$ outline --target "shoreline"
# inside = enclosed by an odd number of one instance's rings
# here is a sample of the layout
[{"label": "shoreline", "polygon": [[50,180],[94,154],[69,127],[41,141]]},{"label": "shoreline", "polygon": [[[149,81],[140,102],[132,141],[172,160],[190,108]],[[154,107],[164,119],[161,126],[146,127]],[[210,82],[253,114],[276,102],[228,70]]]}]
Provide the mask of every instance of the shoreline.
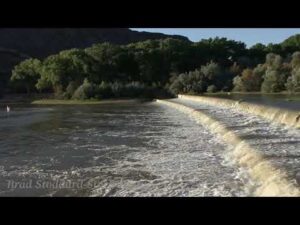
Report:
[{"label": "shoreline", "polygon": [[[127,103],[148,102],[154,99],[136,98],[127,98],[94,100],[77,100],[67,99],[65,100],[55,99],[53,95],[49,94],[33,94],[29,95],[25,94],[9,94],[4,96],[0,100],[0,105],[21,105],[25,104],[32,105],[95,105],[104,104]],[[296,93],[290,94],[286,92],[274,93],[250,92],[217,92],[213,93],[193,94],[191,95],[198,96],[215,97],[226,98],[230,96],[234,97],[252,96],[263,96],[272,98],[273,97],[277,97],[281,98],[286,101],[300,101],[300,92]],[[161,99],[167,99],[166,97]]]},{"label": "shoreline", "polygon": [[4,97],[0,99],[0,105],[97,105],[102,104],[129,103],[148,102],[153,100],[154,99],[144,98],[117,98],[88,100],[84,100],[62,99],[55,99],[53,95],[47,94],[34,94],[30,95],[22,94],[11,94],[3,96]]},{"label": "shoreline", "polygon": [[115,99],[97,100],[62,100],[50,99],[46,99],[44,100],[36,100],[30,103],[32,105],[96,105],[107,104],[126,103],[133,103],[144,102],[147,100],[135,99]]}]

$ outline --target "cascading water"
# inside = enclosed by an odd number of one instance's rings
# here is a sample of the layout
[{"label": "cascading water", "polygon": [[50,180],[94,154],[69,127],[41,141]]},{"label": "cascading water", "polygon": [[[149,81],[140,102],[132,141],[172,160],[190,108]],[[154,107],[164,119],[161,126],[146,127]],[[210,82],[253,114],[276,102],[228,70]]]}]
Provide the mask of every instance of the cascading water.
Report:
[{"label": "cascading water", "polygon": [[[270,160],[267,156],[271,156],[270,152],[274,153],[281,151],[272,144],[267,142],[271,139],[269,135],[275,135],[274,140],[283,142],[282,147],[285,147],[284,142],[293,141],[299,146],[300,141],[298,132],[289,134],[283,128],[277,127],[273,127],[273,131],[267,128],[273,125],[256,117],[252,117],[248,115],[242,115],[228,108],[222,107],[211,107],[211,102],[204,104],[197,104],[192,101],[188,101],[182,98],[172,101],[158,100],[159,103],[162,103],[177,109],[191,116],[198,122],[210,129],[214,133],[218,134],[229,144],[233,145],[234,149],[229,155],[237,164],[247,169],[248,172],[254,181],[259,184],[254,193],[257,196],[299,196],[299,190],[295,181],[290,178],[289,174],[285,171],[284,167],[291,162],[290,157],[281,157],[285,160]],[[291,151],[286,155],[292,155],[299,152],[299,148],[295,147],[287,150]],[[296,168],[290,169],[294,174]],[[253,128],[255,133],[248,132]],[[297,165],[296,161],[291,164]],[[250,141],[252,135],[253,141]],[[257,141],[261,138],[263,141]],[[280,139],[277,135],[282,136]],[[262,135],[258,135],[261,131]],[[222,100],[217,101],[222,103]],[[265,131],[265,136],[263,135]]]},{"label": "cascading water", "polygon": [[246,102],[220,98],[210,97],[197,96],[187,95],[178,95],[178,98],[183,99],[196,101],[202,103],[209,104],[215,106],[220,106],[232,108],[236,108],[242,111],[257,115],[274,122],[284,124],[290,127],[300,128],[300,112],[292,111],[275,107],[260,105]]},{"label": "cascading water", "polygon": [[[234,165],[231,160],[226,158],[229,146],[204,127],[197,124],[182,113],[167,106],[154,103],[71,107],[31,108],[16,108],[9,118],[5,116],[1,117],[0,130],[0,196],[252,196],[256,186],[252,182],[247,171]],[[27,183],[32,180],[32,188],[8,188],[8,181]],[[83,182],[79,187],[69,188],[57,188],[56,181],[63,185],[63,182],[77,184]],[[46,184],[45,188],[36,187],[37,182],[42,182]]]},{"label": "cascading water", "polygon": [[[300,138],[299,130],[287,128],[257,116],[242,112],[238,108],[218,106],[182,99],[174,99],[167,101],[94,106],[58,106],[48,107],[16,106],[8,117],[4,111],[0,112],[0,196],[298,196],[299,193],[295,178],[300,162]],[[51,187],[57,182],[83,182],[84,186],[65,188]],[[12,188],[8,185],[10,181],[25,183],[32,181],[32,188]],[[45,182],[46,186],[42,188],[35,187],[36,182]],[[179,111],[171,107],[182,109]],[[191,115],[190,119],[185,114]]]}]

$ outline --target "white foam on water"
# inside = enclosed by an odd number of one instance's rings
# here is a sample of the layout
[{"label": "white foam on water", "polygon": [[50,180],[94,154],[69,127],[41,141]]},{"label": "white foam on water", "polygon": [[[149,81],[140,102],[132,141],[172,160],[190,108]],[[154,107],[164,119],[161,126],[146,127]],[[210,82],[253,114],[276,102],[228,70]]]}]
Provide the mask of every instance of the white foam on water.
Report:
[{"label": "white foam on water", "polygon": [[[235,151],[235,146],[228,144],[218,136],[211,132],[211,128],[219,124],[209,125],[202,120],[198,125],[193,115],[189,118],[185,113],[173,109],[168,106],[152,103],[146,106],[136,107],[140,111],[130,110],[119,110],[104,114],[92,113],[92,118],[86,113],[71,115],[62,119],[60,110],[55,115],[59,122],[57,126],[50,126],[44,142],[42,139],[33,145],[37,150],[30,149],[25,162],[24,158],[15,156],[13,151],[8,152],[13,156],[6,157],[7,166],[0,172],[1,178],[6,177],[19,179],[40,179],[52,181],[59,179],[75,181],[82,178],[87,182],[93,182],[93,186],[81,189],[63,190],[45,190],[38,192],[28,191],[28,195],[39,196],[180,196],[252,196],[257,194],[258,187],[262,186],[253,176],[246,167],[239,166],[234,159],[239,158],[242,165],[244,158],[238,154],[244,151]],[[271,134],[261,126],[254,130],[250,127],[262,123],[253,117],[246,117],[241,123],[233,133],[256,134]],[[223,123],[228,127],[237,115],[233,114],[233,119],[228,115]],[[203,107],[213,115],[219,115],[217,109]],[[269,146],[270,138],[262,139],[261,145]],[[40,134],[39,129],[32,134],[36,142]],[[289,135],[287,141],[297,141]],[[14,143],[11,150],[19,149]],[[271,144],[277,146],[276,137]],[[273,133],[278,128],[271,127]],[[17,194],[11,191],[10,195]],[[5,142],[1,146],[6,147]],[[289,151],[294,150],[290,146]],[[21,190],[18,194],[24,194]],[[20,155],[25,153],[16,152]],[[227,115],[233,113],[228,111]],[[270,148],[268,151],[273,154]],[[1,195],[6,195],[2,191]],[[20,161],[12,161],[16,159]]]},{"label": "white foam on water", "polygon": [[[149,135],[149,139],[144,150],[127,154],[124,160],[118,162],[114,167],[102,168],[100,177],[94,179],[100,182],[92,192],[91,196],[246,196],[251,195],[249,185],[244,184],[248,182],[246,173],[232,165],[226,164],[224,156],[227,150],[227,146],[216,138],[205,128],[195,124],[193,120],[185,119],[183,113],[171,110],[161,105],[163,113],[157,116],[164,117],[166,121],[177,124],[176,127],[169,127],[162,136],[154,136],[146,132],[146,136]],[[95,166],[89,169],[95,172]]]},{"label": "white foam on water", "polygon": [[[242,113],[235,109],[231,109],[224,107],[214,106],[184,99],[176,99],[169,102],[163,101],[162,102],[174,107],[185,112],[193,117],[201,123],[207,125],[211,131],[216,133],[226,141],[234,146],[234,150],[227,154],[240,165],[247,168],[252,177],[260,186],[256,191],[256,195],[278,196],[285,195],[299,195],[299,191],[295,184],[295,179],[290,179],[291,175],[297,171],[299,157],[300,143],[299,134],[294,129],[290,132],[285,128],[275,125],[256,116],[252,116],[246,113]],[[293,168],[286,168],[287,165],[293,165]]]},{"label": "white foam on water", "polygon": [[208,97],[203,96],[185,95],[178,95],[178,98],[188,100],[190,100],[214,106],[218,106],[231,109],[238,109],[239,111],[244,112],[258,116],[259,116],[272,122],[286,125],[286,126],[294,128],[300,128],[300,112],[298,111],[290,110],[271,106],[252,103],[247,102],[238,100],[240,101],[222,98]]}]

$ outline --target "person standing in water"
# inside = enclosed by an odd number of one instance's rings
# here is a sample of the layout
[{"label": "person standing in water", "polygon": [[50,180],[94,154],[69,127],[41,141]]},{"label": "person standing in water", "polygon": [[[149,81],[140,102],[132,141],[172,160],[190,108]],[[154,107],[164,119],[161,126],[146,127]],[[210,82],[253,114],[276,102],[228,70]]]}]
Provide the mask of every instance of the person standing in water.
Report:
[{"label": "person standing in water", "polygon": [[7,119],[9,117],[10,113],[10,108],[7,104],[6,109],[7,114],[6,112],[7,115]]}]

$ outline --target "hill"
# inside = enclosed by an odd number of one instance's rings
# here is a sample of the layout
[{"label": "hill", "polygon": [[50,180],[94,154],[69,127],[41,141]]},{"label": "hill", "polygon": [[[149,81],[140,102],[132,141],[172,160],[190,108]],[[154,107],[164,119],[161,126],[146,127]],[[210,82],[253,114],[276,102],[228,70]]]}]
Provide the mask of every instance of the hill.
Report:
[{"label": "hill", "polygon": [[189,41],[188,38],[177,35],[167,35],[159,33],[141,32],[135,31],[125,28],[44,28],[0,28],[0,89],[6,88],[6,85],[13,67],[23,60],[30,57],[39,58],[44,58],[52,54],[58,53],[59,51],[72,48],[85,48],[97,43],[108,42],[116,44],[127,44],[152,39],[159,39],[172,38]]},{"label": "hill", "polygon": [[141,32],[135,31],[125,28],[108,28],[104,29],[100,28],[27,28],[2,28],[0,31],[0,48],[11,49],[30,56],[40,58],[56,53],[62,50],[73,48],[85,48],[96,43],[108,42],[116,44],[126,44],[134,42],[143,41],[149,39],[155,39],[174,38],[182,40],[188,40],[188,38],[177,35],[167,35],[159,33]]}]

